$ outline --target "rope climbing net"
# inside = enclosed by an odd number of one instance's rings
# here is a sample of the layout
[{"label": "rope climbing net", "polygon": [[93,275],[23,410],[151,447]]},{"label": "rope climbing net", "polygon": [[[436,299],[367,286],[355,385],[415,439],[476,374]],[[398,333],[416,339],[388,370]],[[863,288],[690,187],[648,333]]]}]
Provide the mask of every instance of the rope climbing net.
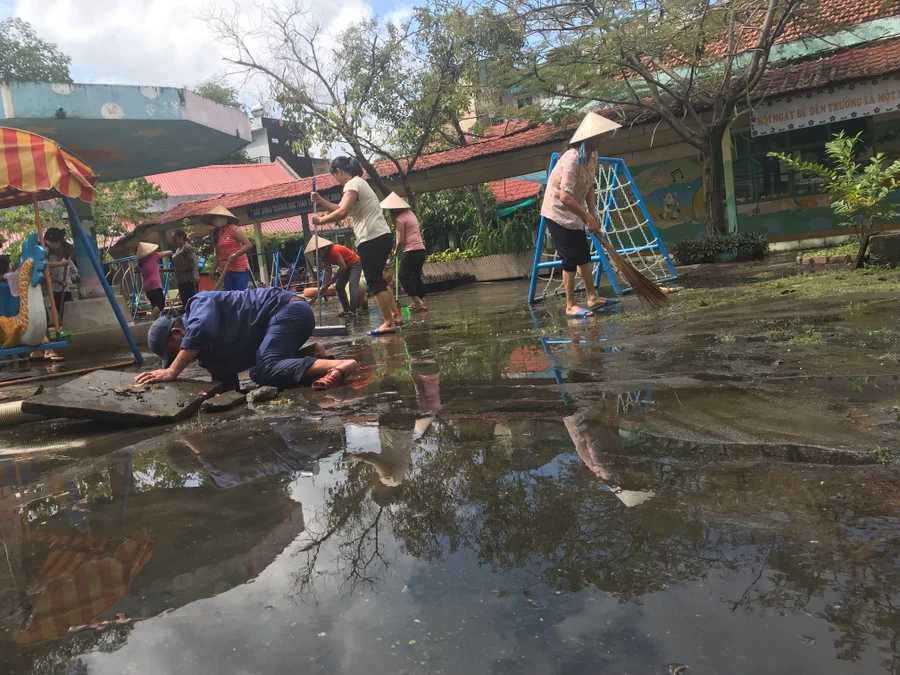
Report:
[{"label": "rope climbing net", "polygon": [[[657,283],[677,279],[677,274],[640,194],[623,160],[616,158],[599,158],[595,196],[602,233],[615,249],[646,277]],[[564,294],[560,259],[549,238],[542,218],[539,230],[528,301],[535,302],[550,296]],[[631,290],[614,266],[605,251],[594,238],[590,236],[592,269],[595,285],[599,285],[601,273],[605,271],[616,294],[620,295]],[[557,156],[551,159],[551,173]],[[577,291],[583,290],[583,286],[579,285]],[[538,283],[542,288],[538,295]]]},{"label": "rope climbing net", "polygon": [[[596,195],[598,213],[602,231],[607,240],[644,276],[657,283],[672,279],[675,274],[668,259],[657,231],[643,205],[642,200],[634,183],[623,175],[618,164],[601,160],[599,164]],[[616,269],[616,279],[624,292],[627,288]]]}]

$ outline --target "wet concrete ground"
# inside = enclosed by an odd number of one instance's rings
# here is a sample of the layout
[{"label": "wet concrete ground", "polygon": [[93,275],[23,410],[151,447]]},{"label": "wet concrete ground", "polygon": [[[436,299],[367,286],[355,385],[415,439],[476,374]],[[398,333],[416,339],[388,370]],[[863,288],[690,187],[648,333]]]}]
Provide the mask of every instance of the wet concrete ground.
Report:
[{"label": "wet concrete ground", "polygon": [[[0,431],[0,673],[486,673],[666,673],[673,662],[690,665],[689,673],[892,673],[900,668],[899,476],[887,459],[897,448],[900,389],[896,298],[876,296],[772,301],[669,313],[650,323],[599,319],[567,324],[556,300],[527,309],[524,283],[475,285],[430,298],[431,315],[415,317],[395,338],[367,339],[362,320],[351,336],[329,343],[363,362],[362,374],[349,386],[322,394],[299,390],[257,410],[198,416],[177,427],[132,430],[81,422],[52,422]],[[687,276],[687,287],[711,284],[709,277]],[[813,330],[816,340],[790,341]],[[623,311],[641,311],[632,298]]]}]

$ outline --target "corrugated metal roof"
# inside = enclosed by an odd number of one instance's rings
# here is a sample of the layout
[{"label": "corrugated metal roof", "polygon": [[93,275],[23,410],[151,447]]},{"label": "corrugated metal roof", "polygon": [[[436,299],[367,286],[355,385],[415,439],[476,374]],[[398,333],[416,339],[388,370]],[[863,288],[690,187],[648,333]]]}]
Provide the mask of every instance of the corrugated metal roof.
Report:
[{"label": "corrugated metal roof", "polygon": [[231,194],[293,180],[293,176],[279,162],[265,163],[222,165],[214,165],[147,176],[147,180],[156,185],[169,196],[195,196]]},{"label": "corrugated metal roof", "polygon": [[535,197],[541,190],[541,184],[532,181],[511,179],[489,182],[489,186],[499,204],[508,204]]}]

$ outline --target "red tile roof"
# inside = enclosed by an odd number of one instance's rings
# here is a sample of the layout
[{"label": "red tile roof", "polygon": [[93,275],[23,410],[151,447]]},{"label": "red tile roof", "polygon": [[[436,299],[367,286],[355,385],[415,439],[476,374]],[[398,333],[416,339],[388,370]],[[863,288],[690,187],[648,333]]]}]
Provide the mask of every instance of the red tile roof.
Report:
[{"label": "red tile roof", "polygon": [[169,196],[219,195],[236,193],[293,180],[293,175],[278,162],[266,163],[224,165],[214,165],[147,176],[148,181],[155,184]]},{"label": "red tile roof", "polygon": [[531,181],[523,180],[508,179],[490,182],[489,186],[499,204],[509,204],[538,196],[542,186],[538,183]]},{"label": "red tile roof", "polygon": [[[820,86],[829,83],[882,75],[900,70],[900,41],[873,44],[817,59],[797,63],[770,71],[765,75],[754,93],[754,99]],[[416,172],[527,148],[558,142],[572,133],[577,124],[561,126],[526,124],[516,126],[514,130],[505,134],[500,130],[504,125],[492,128],[491,134],[500,134],[471,145],[423,155],[416,164]],[[221,204],[230,209],[306,195],[310,192],[311,178],[297,180],[206,200],[184,203],[146,222],[146,224],[162,224],[200,215],[216,204]],[[632,108],[627,115],[629,123],[640,124],[654,121],[657,117],[655,113],[646,109]],[[375,165],[381,176],[389,178],[398,172],[392,163],[384,161]],[[316,176],[318,190],[323,190],[338,185],[330,174]]]}]

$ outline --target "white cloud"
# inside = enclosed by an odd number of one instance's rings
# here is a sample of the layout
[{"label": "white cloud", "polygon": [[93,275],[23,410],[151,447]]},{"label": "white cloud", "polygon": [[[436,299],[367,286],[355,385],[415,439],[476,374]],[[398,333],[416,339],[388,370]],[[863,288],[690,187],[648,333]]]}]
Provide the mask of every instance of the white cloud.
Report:
[{"label": "white cloud", "polygon": [[[55,43],[73,59],[72,76],[79,81],[99,83],[168,86],[192,85],[224,72],[227,66],[222,62],[223,48],[215,42],[206,24],[196,16],[210,4],[210,0],[14,0],[13,14],[31,23],[40,36]],[[373,10],[365,0],[307,0],[311,15],[330,16],[332,26],[370,16]],[[236,4],[251,19],[259,16],[256,0],[221,1],[214,3],[232,9]]]}]

